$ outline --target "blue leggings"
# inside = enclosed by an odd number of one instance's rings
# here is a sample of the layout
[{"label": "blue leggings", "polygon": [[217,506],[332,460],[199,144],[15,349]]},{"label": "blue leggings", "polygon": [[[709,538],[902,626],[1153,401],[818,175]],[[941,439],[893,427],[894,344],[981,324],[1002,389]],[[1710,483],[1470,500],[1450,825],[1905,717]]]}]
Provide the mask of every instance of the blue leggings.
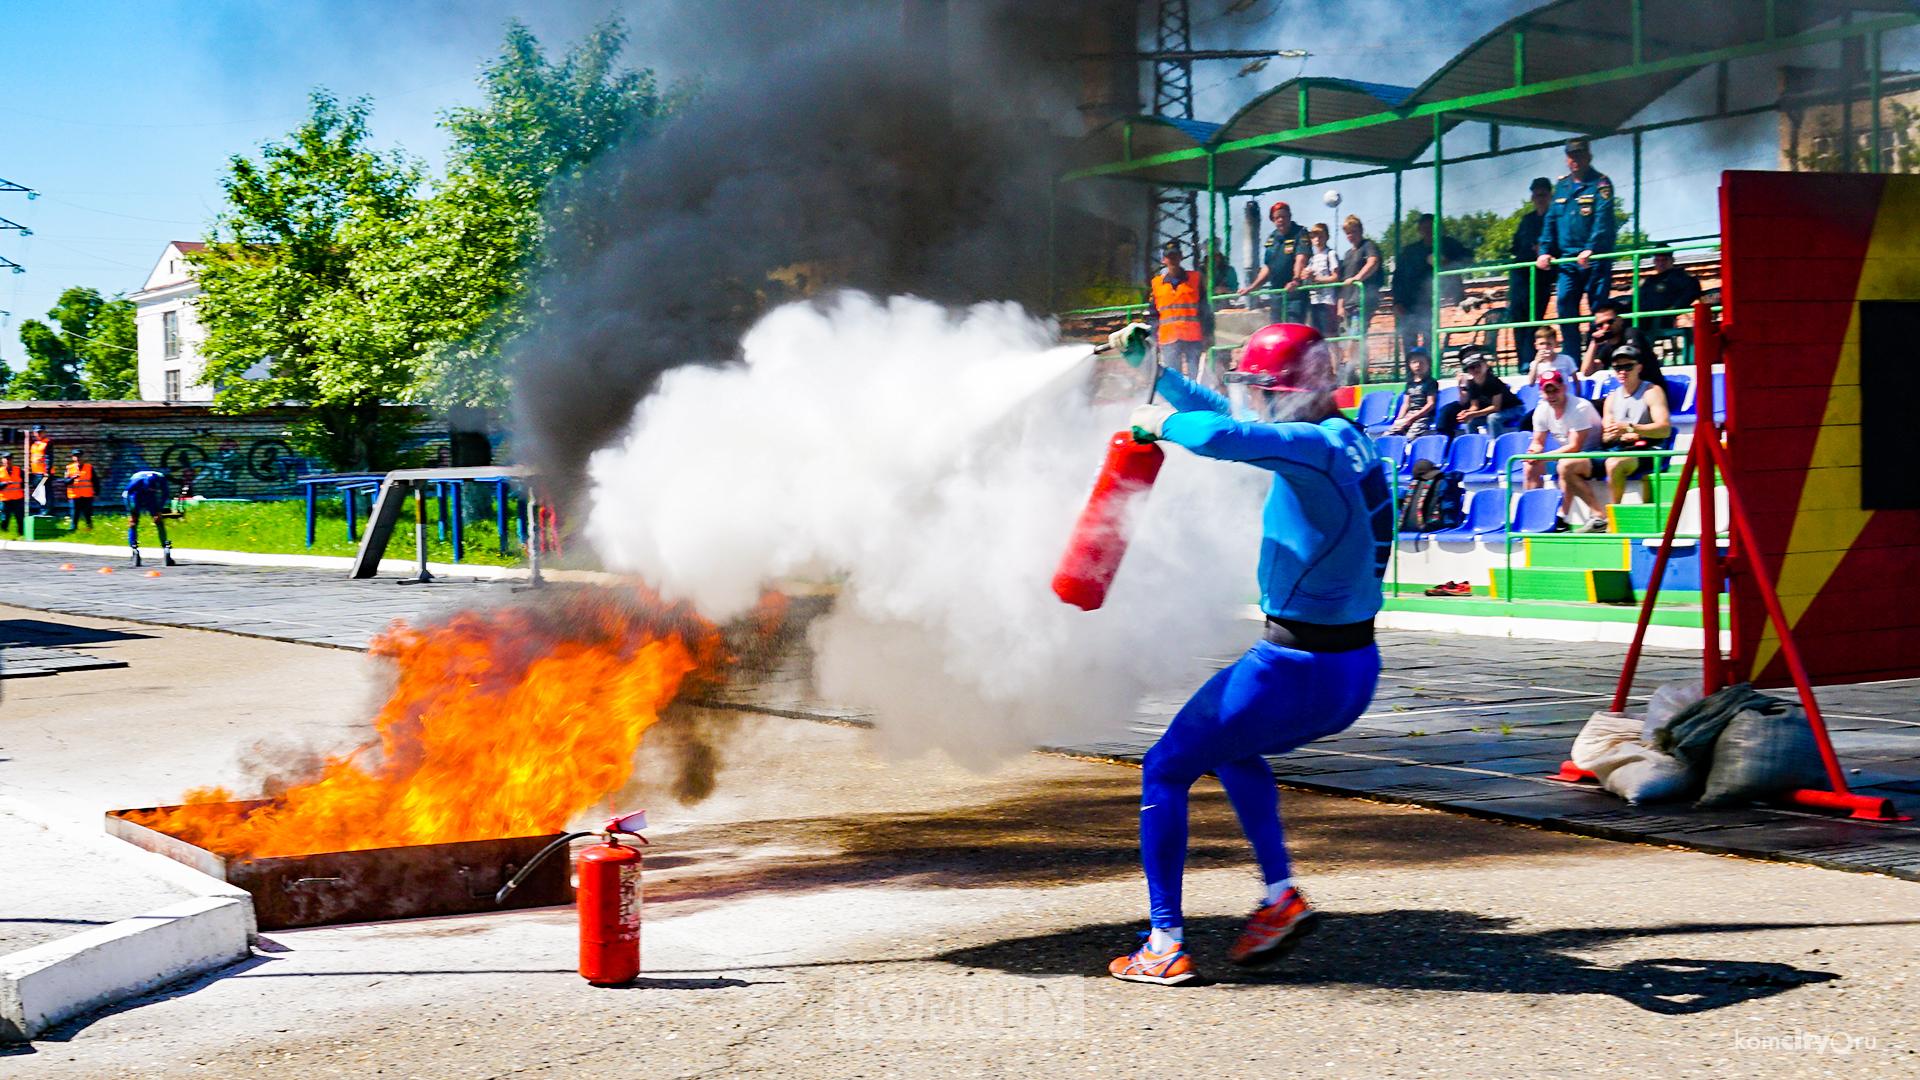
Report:
[{"label": "blue leggings", "polygon": [[165,508],[164,502],[155,497],[137,495],[126,499],[125,504],[128,517],[128,547],[135,549],[139,548],[138,525],[140,515],[144,512],[152,522],[158,538],[163,547],[170,547],[162,514]]},{"label": "blue leggings", "polygon": [[1181,925],[1182,877],[1188,837],[1188,796],[1191,785],[1209,770],[1217,775],[1253,848],[1268,884],[1290,877],[1290,866],[1279,816],[1276,781],[1263,756],[1280,754],[1347,728],[1369,706],[1381,666],[1377,645],[1340,653],[1309,653],[1261,641],[1229,667],[1215,674],[1186,704],[1144,759],[1141,813],[1141,845],[1153,927],[1166,928]]}]

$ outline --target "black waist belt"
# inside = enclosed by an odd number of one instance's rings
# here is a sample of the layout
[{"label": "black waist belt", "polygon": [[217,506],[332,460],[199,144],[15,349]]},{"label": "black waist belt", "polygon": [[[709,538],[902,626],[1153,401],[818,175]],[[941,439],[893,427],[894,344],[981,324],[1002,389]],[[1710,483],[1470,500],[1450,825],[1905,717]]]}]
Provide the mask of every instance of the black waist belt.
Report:
[{"label": "black waist belt", "polygon": [[1343,652],[1362,648],[1372,644],[1375,640],[1373,619],[1345,624],[1318,624],[1276,618],[1268,615],[1265,627],[1265,640],[1275,645],[1307,652]]}]

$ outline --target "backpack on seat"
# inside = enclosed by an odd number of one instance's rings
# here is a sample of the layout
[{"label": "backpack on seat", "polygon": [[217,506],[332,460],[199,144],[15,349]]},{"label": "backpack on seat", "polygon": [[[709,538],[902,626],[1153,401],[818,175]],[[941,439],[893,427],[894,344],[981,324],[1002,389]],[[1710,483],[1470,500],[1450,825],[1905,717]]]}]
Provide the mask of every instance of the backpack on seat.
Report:
[{"label": "backpack on seat", "polygon": [[1464,484],[1461,472],[1444,470],[1428,459],[1421,459],[1413,465],[1412,478],[1402,506],[1401,532],[1433,532],[1456,527],[1464,520]]}]

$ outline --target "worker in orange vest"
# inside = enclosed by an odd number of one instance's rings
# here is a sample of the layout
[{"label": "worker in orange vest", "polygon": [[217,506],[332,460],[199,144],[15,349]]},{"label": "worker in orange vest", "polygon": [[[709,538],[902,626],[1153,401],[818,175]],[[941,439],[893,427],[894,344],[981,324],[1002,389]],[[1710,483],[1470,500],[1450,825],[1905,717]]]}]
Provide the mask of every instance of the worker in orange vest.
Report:
[{"label": "worker in orange vest", "polygon": [[89,530],[93,528],[93,506],[96,489],[93,463],[84,460],[84,451],[76,448],[70,452],[71,461],[65,468],[66,491],[70,505],[70,528],[77,530],[83,515]]},{"label": "worker in orange vest", "polygon": [[13,522],[16,533],[24,534],[25,483],[21,470],[14,465],[12,453],[0,453],[0,532],[4,531],[9,520]]},{"label": "worker in orange vest", "polygon": [[1163,270],[1152,278],[1147,321],[1159,323],[1157,337],[1161,366],[1192,378],[1201,378],[1200,369],[1213,319],[1202,273],[1183,267],[1183,250],[1178,241],[1168,241],[1162,248]]},{"label": "worker in orange vest", "polygon": [[39,503],[39,512],[46,512],[50,498],[47,482],[49,475],[50,440],[45,433],[43,425],[34,425],[30,432],[27,445],[28,461],[26,480],[30,502],[27,508],[31,511],[31,502]]}]

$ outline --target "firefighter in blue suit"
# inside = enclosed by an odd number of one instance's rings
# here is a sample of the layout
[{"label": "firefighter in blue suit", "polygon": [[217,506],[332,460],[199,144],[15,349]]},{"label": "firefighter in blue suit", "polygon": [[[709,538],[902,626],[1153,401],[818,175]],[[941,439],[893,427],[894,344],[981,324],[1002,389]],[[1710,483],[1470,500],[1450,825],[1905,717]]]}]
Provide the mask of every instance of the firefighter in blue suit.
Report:
[{"label": "firefighter in blue suit", "polygon": [[1138,408],[1132,421],[1135,439],[1172,442],[1201,457],[1243,463],[1275,474],[1264,509],[1258,573],[1266,624],[1265,638],[1212,678],[1185,705],[1143,760],[1140,831],[1151,918],[1147,939],[1135,953],[1113,960],[1108,972],[1123,980],[1163,984],[1186,982],[1197,975],[1182,943],[1181,882],[1187,842],[1188,789],[1208,771],[1218,776],[1255,851],[1267,893],[1228,955],[1238,965],[1257,965],[1276,959],[1314,925],[1315,913],[1293,885],[1272,772],[1265,759],[1350,726],[1369,705],[1381,667],[1372,622],[1382,603],[1381,580],[1394,544],[1393,500],[1388,473],[1365,433],[1333,406],[1331,353],[1319,333],[1306,326],[1278,323],[1255,332],[1228,383],[1245,385],[1259,418],[1247,421],[1232,416],[1226,399],[1169,369],[1155,383],[1166,403]]},{"label": "firefighter in blue suit", "polygon": [[[1598,257],[1615,251],[1618,223],[1614,185],[1608,176],[1592,168],[1589,140],[1576,137],[1565,145],[1568,174],[1557,179],[1539,238],[1538,267],[1546,270],[1553,259],[1576,258],[1577,263],[1559,266],[1555,294],[1555,319],[1566,319],[1580,315],[1580,298],[1585,297],[1588,313],[1609,294],[1611,261]],[[1575,357],[1581,356],[1581,335],[1577,322],[1561,323],[1562,352]]]},{"label": "firefighter in blue suit", "polygon": [[135,568],[142,565],[138,534],[139,517],[144,512],[152,521],[157,535],[162,545],[165,566],[177,565],[171,553],[171,543],[166,533],[165,519],[169,515],[168,506],[171,496],[169,479],[164,472],[156,470],[144,470],[133,473],[122,492],[128,517],[128,542],[131,552],[131,563]]}]

